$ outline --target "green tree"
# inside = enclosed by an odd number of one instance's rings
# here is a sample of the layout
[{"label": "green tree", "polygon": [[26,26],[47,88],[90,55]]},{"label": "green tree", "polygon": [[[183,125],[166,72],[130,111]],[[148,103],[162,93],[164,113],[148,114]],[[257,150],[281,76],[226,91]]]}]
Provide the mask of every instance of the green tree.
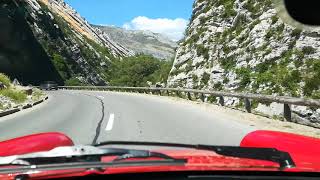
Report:
[{"label": "green tree", "polygon": [[63,79],[68,79],[69,77],[69,69],[64,59],[61,55],[54,53],[53,56],[53,63],[56,68],[58,71],[60,75]]},{"label": "green tree", "polygon": [[68,86],[84,86],[89,84],[87,84],[82,82],[78,79],[74,77],[72,78],[71,78],[65,81],[65,85]]},{"label": "green tree", "polygon": [[147,80],[153,83],[160,82],[164,82],[167,80],[169,73],[171,69],[172,61],[168,62],[166,61],[162,61],[151,56],[141,54],[136,56],[123,58],[122,60],[115,60],[111,65],[108,70],[107,75],[110,85],[121,86],[135,86],[133,87],[142,86],[147,86]]}]

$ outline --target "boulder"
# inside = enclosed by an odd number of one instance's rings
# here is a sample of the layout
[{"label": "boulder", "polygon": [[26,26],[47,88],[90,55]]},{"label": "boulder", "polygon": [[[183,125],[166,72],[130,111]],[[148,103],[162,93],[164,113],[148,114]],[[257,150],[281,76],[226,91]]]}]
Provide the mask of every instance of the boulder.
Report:
[{"label": "boulder", "polygon": [[12,83],[14,86],[18,86],[21,85],[19,81],[15,78]]},{"label": "boulder", "polygon": [[7,88],[6,87],[1,81],[0,83],[0,90],[3,89]]},{"label": "boulder", "polygon": [[32,95],[33,91],[33,89],[31,88],[26,89],[24,90],[25,92],[28,96]]}]

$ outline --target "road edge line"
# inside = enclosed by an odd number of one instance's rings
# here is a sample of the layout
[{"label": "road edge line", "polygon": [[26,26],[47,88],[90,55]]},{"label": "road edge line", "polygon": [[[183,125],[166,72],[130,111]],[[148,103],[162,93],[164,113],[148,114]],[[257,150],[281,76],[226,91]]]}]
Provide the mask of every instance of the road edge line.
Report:
[{"label": "road edge line", "polygon": [[42,103],[50,98],[47,96],[42,99],[33,103],[30,103],[23,105],[20,107],[15,108],[11,109],[1,112],[0,113],[0,117],[4,117],[15,113],[19,112],[23,110],[32,108],[32,107]]}]

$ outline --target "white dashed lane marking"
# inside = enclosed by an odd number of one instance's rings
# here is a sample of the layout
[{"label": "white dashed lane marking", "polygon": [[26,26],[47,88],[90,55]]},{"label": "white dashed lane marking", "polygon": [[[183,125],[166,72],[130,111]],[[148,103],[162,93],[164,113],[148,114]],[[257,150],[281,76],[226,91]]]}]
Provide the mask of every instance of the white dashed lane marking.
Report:
[{"label": "white dashed lane marking", "polygon": [[115,115],[111,113],[109,117],[109,119],[106,127],[105,130],[108,131],[112,130],[114,122],[114,119]]}]

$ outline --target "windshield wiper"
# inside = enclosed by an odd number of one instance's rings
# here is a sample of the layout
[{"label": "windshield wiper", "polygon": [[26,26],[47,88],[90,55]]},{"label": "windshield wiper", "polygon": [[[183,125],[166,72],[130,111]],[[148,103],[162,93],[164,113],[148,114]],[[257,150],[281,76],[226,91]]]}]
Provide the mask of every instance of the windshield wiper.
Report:
[{"label": "windshield wiper", "polygon": [[[129,166],[139,166],[144,165],[144,166],[167,165],[183,165],[188,161],[185,159],[177,159],[161,153],[153,152],[145,150],[137,150],[114,148],[100,148],[88,146],[80,146],[76,147],[60,147],[50,151],[46,152],[42,152],[23,155],[12,156],[4,157],[0,158],[0,166],[7,166],[9,165],[20,166],[16,168],[0,168],[0,173],[23,172],[29,170],[54,170],[65,169],[88,168],[101,168],[106,167]],[[101,158],[107,156],[117,156],[117,158],[110,162],[101,162]],[[137,158],[142,160],[128,161],[122,161],[131,158]],[[144,159],[153,158],[159,158],[162,160],[146,160]]]},{"label": "windshield wiper", "polygon": [[[0,173],[4,174],[13,173],[23,173],[32,170],[46,171],[51,170],[62,170],[69,169],[67,170],[78,169],[90,169],[103,170],[109,167],[117,167],[140,166],[179,166],[184,165],[188,161],[185,159],[177,159],[161,153],[153,152],[145,150],[137,150],[114,148],[100,148],[88,146],[79,146],[75,147],[60,147],[47,152],[42,152],[23,155],[4,157],[0,158],[0,166],[10,166],[14,165],[19,167],[0,168]],[[117,156],[117,158],[110,162],[101,162],[101,158],[107,156]],[[126,161],[122,161],[131,158],[137,158],[142,160]],[[159,158],[162,160],[146,160],[144,159],[153,158]]]},{"label": "windshield wiper", "polygon": [[199,145],[189,144],[170,143],[148,142],[141,142],[119,141],[109,141],[107,142],[101,142],[93,146],[97,146],[96,147],[100,146],[111,145],[123,145],[158,146],[175,147],[186,148],[190,148],[200,150],[204,150],[213,151],[220,155],[241,158],[245,158],[259,160],[264,160],[279,163],[279,169],[282,170],[289,168],[292,168],[296,166],[289,153],[288,152],[280,151],[274,148],[258,148],[244,147],[222,146]]},{"label": "windshield wiper", "polygon": [[166,160],[159,160],[137,161],[123,161],[101,162],[79,162],[59,163],[55,163],[36,165],[27,165],[15,167],[4,168],[0,168],[0,174],[7,174],[12,173],[19,174],[23,174],[27,172],[32,170],[33,171],[37,170],[38,171],[46,171],[67,170],[82,169],[86,170],[90,170],[105,171],[106,168],[125,167],[139,167],[152,166],[150,167],[159,166],[181,166],[185,165],[186,161],[186,160],[182,159],[168,160],[164,159]]},{"label": "windshield wiper", "polygon": [[179,160],[183,160],[185,162],[187,161],[184,159],[177,159],[162,153],[147,151],[140,151],[142,152],[135,153],[131,153],[125,154],[121,156],[118,156],[113,162],[129,159],[134,158],[140,159],[153,158],[158,158],[166,160],[175,160],[173,161]]},{"label": "windshield wiper", "polygon": [[172,162],[177,162],[186,163],[186,159],[177,159],[161,153],[154,152],[143,150],[136,150],[118,149],[113,148],[109,149],[104,149],[107,151],[104,153],[99,154],[81,155],[69,156],[47,157],[42,157],[22,158],[16,159],[15,162],[20,162],[16,164],[23,164],[24,161],[26,166],[27,165],[34,165],[53,164],[64,163],[85,162],[99,162],[101,161],[101,157],[110,156],[118,156],[111,162],[115,162],[128,159],[135,158],[140,159],[155,158],[159,158],[163,160],[167,160],[167,162],[171,161]]}]

